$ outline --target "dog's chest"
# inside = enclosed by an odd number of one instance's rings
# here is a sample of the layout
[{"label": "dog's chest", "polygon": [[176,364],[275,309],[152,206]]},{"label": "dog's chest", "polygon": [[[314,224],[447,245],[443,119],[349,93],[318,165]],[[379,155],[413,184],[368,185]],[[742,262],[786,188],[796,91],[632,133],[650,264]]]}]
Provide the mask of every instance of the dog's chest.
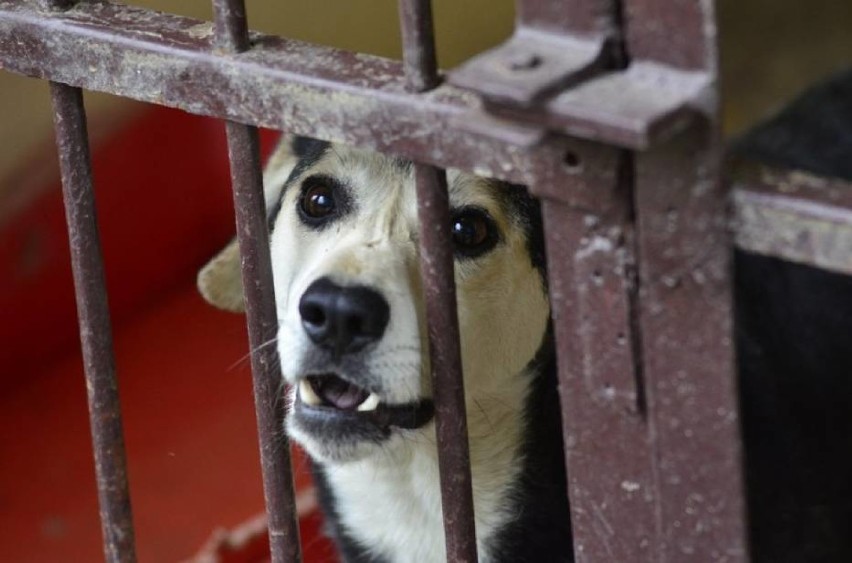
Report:
[{"label": "dog's chest", "polygon": [[[361,462],[328,468],[326,473],[334,496],[338,515],[347,532],[371,553],[393,563],[415,563],[444,562],[446,558],[437,462],[433,454],[418,450],[404,461],[396,464]],[[477,535],[481,561],[488,561],[487,547],[494,533],[508,519],[508,498],[514,474],[475,476],[474,488]]]}]

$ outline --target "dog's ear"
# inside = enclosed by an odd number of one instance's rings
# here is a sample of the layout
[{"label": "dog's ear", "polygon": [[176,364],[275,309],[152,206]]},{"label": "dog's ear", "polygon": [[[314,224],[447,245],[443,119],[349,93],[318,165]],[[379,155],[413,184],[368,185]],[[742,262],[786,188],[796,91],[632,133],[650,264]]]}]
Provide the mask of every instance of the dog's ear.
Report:
[{"label": "dog's ear", "polygon": [[[201,269],[197,278],[198,290],[207,302],[218,308],[235,312],[244,312],[243,291],[238,244],[235,238]],[[272,155],[267,161],[263,181],[267,213],[273,213],[278,204],[283,187],[297,164],[300,157],[294,147],[298,146],[299,140],[285,134]]]}]

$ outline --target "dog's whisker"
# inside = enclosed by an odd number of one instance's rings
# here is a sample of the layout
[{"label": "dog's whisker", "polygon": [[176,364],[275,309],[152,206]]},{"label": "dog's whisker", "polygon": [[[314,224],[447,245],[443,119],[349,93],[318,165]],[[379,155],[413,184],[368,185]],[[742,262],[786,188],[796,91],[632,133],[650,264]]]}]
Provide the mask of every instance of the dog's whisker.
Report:
[{"label": "dog's whisker", "polygon": [[252,355],[260,351],[269,346],[278,342],[278,337],[276,336],[252,349],[247,353],[232,364],[227,368],[227,371],[230,371],[243,364],[250,359]]},{"label": "dog's whisker", "polygon": [[490,418],[485,410],[482,406],[478,399],[474,399],[473,402],[479,410],[484,418],[487,422],[492,433],[495,429],[494,426]]}]

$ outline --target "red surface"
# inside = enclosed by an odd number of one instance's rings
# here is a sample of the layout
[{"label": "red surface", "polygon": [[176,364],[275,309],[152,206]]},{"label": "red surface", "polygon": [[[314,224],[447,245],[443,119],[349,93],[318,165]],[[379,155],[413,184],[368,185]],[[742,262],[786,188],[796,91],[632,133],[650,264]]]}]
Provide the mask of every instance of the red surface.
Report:
[{"label": "red surface", "polygon": [[[118,135],[93,147],[93,162],[99,219],[112,317],[118,322],[156,300],[161,293],[178,284],[194,278],[198,268],[234,234],[233,215],[223,126],[220,122],[153,106],[131,122]],[[76,316],[59,179],[48,194],[0,229],[0,308],[5,322],[0,323],[0,366],[29,364],[33,357],[43,358],[77,347]],[[267,151],[277,135],[266,131],[263,136]],[[20,378],[0,375],[0,387]],[[46,159],[56,155],[39,155]]]},{"label": "red surface", "polygon": [[[196,295],[193,281],[198,267],[232,236],[233,224],[222,124],[157,107],[131,123],[120,136],[95,148],[95,168],[99,212],[114,326],[120,391],[123,407],[134,516],[140,561],[178,561],[197,553],[216,528],[232,528],[262,512],[263,507],[244,317],[213,310]],[[0,562],[102,561],[82,362],[77,349],[76,321],[62,210],[58,187],[0,230],[0,462]],[[316,535],[318,523],[315,517],[305,523],[307,560],[334,560],[327,543]],[[308,484],[303,460],[297,463],[297,481],[301,489]],[[267,149],[274,136],[265,135]]]}]

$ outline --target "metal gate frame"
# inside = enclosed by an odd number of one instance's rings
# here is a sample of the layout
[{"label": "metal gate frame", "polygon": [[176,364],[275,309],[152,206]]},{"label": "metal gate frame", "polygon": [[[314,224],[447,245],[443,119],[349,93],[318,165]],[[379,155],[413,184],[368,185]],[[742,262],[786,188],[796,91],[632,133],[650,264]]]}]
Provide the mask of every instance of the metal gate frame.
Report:
[{"label": "metal gate frame", "polygon": [[[404,61],[400,62],[248,32],[243,0],[213,0],[215,23],[92,0],[0,0],[0,65],[2,69],[50,81],[85,364],[106,560],[135,562],[134,538],[108,308],[95,212],[82,87],[226,120],[245,295],[271,553],[274,562],[301,560],[288,448],[280,432],[283,414],[275,397],[280,377],[273,347],[259,346],[275,335],[276,321],[256,126],[262,126],[390,153],[414,160],[420,220],[426,224],[449,224],[444,168],[453,167],[526,185],[543,203],[553,317],[556,332],[571,515],[577,561],[738,561],[747,559],[741,456],[733,367],[727,193],[720,176],[716,35],[712,0],[518,0],[516,33],[506,43],[471,60],[444,77],[437,71],[429,1],[400,0]],[[442,494],[448,561],[477,560],[449,231],[424,229],[421,250],[433,370]],[[765,221],[759,237],[738,237],[741,247],[784,256],[783,233],[765,220],[780,203],[795,229],[806,229],[814,207],[785,200],[766,182],[757,195],[744,189],[736,200],[750,212],[739,216],[744,223]],[[821,264],[813,253],[799,252],[796,260]],[[852,201],[821,203],[852,208]]]}]

